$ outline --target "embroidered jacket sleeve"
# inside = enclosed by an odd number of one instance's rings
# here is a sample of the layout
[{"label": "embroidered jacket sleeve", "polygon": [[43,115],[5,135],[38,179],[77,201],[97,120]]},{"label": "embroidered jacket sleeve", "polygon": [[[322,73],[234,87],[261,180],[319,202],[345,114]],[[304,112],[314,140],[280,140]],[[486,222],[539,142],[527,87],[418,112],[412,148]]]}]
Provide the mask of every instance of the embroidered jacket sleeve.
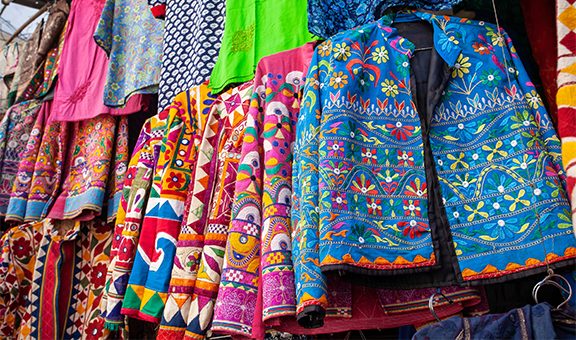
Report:
[{"label": "embroidered jacket sleeve", "polygon": [[197,157],[194,141],[194,137],[197,131],[198,111],[191,101],[198,88],[194,88],[178,95],[174,100],[175,118],[169,125],[164,138],[159,160],[166,163],[166,168],[162,176],[160,185],[161,189],[158,202],[158,216],[156,220],[155,251],[151,259],[149,272],[144,291],[144,299],[140,308],[140,316],[151,321],[160,322],[167,296],[173,263],[176,250],[176,243],[180,232],[186,198],[189,186],[192,181],[192,173]]},{"label": "embroidered jacket sleeve", "polygon": [[[155,145],[153,149],[155,166],[150,189],[146,204],[146,211],[143,219],[138,242],[138,249],[135,257],[132,271],[130,275],[122,308],[122,314],[149,320],[146,316],[140,315],[140,309],[142,302],[145,286],[156,247],[157,223],[161,219],[160,208],[161,204],[160,195],[162,187],[162,179],[169,166],[169,160],[166,159],[170,131],[174,131],[174,127],[178,125],[179,120],[176,115],[181,108],[174,102],[164,111],[166,116],[166,128],[161,137],[161,142]],[[176,98],[181,99],[182,93]],[[151,321],[157,320],[152,317]]]},{"label": "embroidered jacket sleeve", "polygon": [[293,169],[293,190],[292,223],[293,227],[292,242],[292,256],[295,274],[297,305],[297,317],[300,324],[306,327],[314,327],[321,323],[327,307],[327,289],[326,278],[320,269],[318,249],[319,245],[319,155],[318,151],[319,141],[321,102],[319,89],[323,84],[327,68],[326,63],[321,63],[321,59],[316,51],[313,56],[307,78],[301,110],[296,129]]},{"label": "embroidered jacket sleeve", "polygon": [[219,98],[213,101],[210,92],[200,96],[206,99],[200,101],[199,112],[209,111],[207,117],[202,116],[202,124],[196,135],[195,143],[197,147],[196,160],[192,175],[193,180],[190,184],[185,206],[185,211],[178,239],[166,305],[158,334],[159,338],[167,338],[182,337],[186,329],[188,313],[191,307],[191,301],[196,281],[202,248],[204,244],[204,222],[207,217],[206,204],[209,200],[211,191],[210,180],[214,166],[215,158],[214,152],[217,146],[221,126],[219,110],[221,103]]},{"label": "embroidered jacket sleeve", "polygon": [[[248,115],[234,191],[234,199],[231,214],[231,221],[226,245],[224,262],[216,307],[214,313],[213,329],[224,333],[251,336],[258,291],[260,255],[260,244],[262,209],[262,191],[263,151],[260,134],[263,123],[259,93],[256,88]],[[261,78],[256,74],[256,79]]]},{"label": "embroidered jacket sleeve", "polygon": [[119,205],[116,220],[110,254],[111,261],[107,273],[107,287],[102,302],[102,309],[106,327],[115,330],[122,321],[119,311],[114,311],[114,308],[121,307],[121,301],[118,307],[118,296],[120,291],[116,286],[122,283],[113,282],[118,280],[118,273],[127,280],[127,273],[121,273],[115,272],[119,258],[118,251],[122,242],[123,233],[125,225],[127,207],[131,192],[132,185],[138,170],[138,165],[143,149],[149,144],[151,128],[150,119],[145,122],[141,131],[126,171]]},{"label": "embroidered jacket sleeve", "polygon": [[561,145],[549,115],[547,112],[542,100],[531,80],[529,79],[528,74],[513,45],[512,41],[504,30],[502,34],[507,46],[507,51],[506,59],[511,61],[510,69],[508,71],[512,77],[514,77],[519,85],[519,91],[518,95],[523,96],[532,110],[531,115],[533,115],[534,123],[537,124],[545,147],[552,157],[554,166],[559,174],[564,175],[564,170],[558,165],[562,164],[561,157]]},{"label": "embroidered jacket sleeve", "polygon": [[240,155],[243,134],[245,130],[247,113],[253,88],[252,82],[248,82],[220,96],[221,102],[219,106],[221,128],[216,149],[213,157],[214,163],[209,180],[209,189],[208,203],[205,209],[208,213],[207,218],[203,221],[204,233],[204,243],[192,300],[192,307],[188,316],[187,336],[194,338],[205,336],[213,314],[215,300],[218,293],[228,231],[230,223],[230,216],[234,193],[234,188]]}]

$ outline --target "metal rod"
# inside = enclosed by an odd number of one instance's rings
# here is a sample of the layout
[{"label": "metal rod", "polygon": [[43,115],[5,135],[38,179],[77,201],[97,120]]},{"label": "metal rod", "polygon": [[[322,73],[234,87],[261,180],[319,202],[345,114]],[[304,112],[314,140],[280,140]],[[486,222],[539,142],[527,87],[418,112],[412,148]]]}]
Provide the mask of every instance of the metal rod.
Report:
[{"label": "metal rod", "polygon": [[23,30],[48,10],[51,4],[47,3],[41,8],[31,17],[21,26],[16,30],[10,38],[6,41],[6,45],[7,45],[19,35],[21,34]]}]

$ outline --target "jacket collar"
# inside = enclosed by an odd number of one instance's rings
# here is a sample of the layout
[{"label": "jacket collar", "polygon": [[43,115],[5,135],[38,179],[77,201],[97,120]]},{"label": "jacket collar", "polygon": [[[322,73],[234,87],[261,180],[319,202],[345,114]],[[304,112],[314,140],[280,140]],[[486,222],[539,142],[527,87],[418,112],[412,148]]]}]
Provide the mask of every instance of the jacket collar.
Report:
[{"label": "jacket collar", "polygon": [[383,31],[392,47],[401,53],[405,54],[409,57],[412,57],[415,47],[413,43],[398,34],[397,29],[390,26],[395,22],[407,21],[416,17],[432,24],[434,32],[434,45],[435,49],[438,53],[450,67],[454,66],[462,50],[460,46],[460,42],[456,34],[457,30],[453,30],[447,29],[452,18],[447,16],[437,16],[429,13],[417,11],[407,11],[409,12],[393,13],[386,14],[377,21],[378,25]]}]

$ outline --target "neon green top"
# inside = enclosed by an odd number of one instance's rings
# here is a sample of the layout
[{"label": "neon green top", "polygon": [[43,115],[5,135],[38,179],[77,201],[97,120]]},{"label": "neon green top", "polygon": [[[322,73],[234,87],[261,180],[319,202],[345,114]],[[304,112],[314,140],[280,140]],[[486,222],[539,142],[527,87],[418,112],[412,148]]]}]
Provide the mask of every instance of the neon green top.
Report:
[{"label": "neon green top", "polygon": [[220,93],[228,84],[245,82],[253,79],[256,66],[261,58],[278,52],[298,47],[314,38],[308,31],[307,8],[307,0],[226,0],[226,13],[224,34],[217,62],[212,72],[209,85],[214,93]]}]

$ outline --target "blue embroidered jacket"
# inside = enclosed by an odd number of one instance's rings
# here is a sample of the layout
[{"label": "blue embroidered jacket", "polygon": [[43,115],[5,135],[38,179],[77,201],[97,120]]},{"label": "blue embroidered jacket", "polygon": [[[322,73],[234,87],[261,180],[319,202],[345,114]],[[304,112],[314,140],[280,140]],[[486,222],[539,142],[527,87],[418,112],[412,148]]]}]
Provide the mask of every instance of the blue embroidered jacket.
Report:
[{"label": "blue embroidered jacket", "polygon": [[[293,259],[296,276],[299,319],[304,326],[311,326],[323,315],[329,299],[325,276],[332,271],[368,276],[379,275],[378,281],[384,283],[420,271],[443,270],[453,277],[428,284],[472,283],[509,279],[572,263],[576,255],[576,246],[560,160],[560,145],[551,122],[506,33],[482,22],[415,12],[411,15],[428,24],[434,48],[430,53],[430,67],[419,68],[428,79],[427,98],[422,106],[421,76],[414,75],[415,45],[391,27],[393,17],[384,17],[376,22],[338,34],[318,47],[310,67],[296,134],[293,174]],[[414,274],[407,281],[420,277]]]}]

